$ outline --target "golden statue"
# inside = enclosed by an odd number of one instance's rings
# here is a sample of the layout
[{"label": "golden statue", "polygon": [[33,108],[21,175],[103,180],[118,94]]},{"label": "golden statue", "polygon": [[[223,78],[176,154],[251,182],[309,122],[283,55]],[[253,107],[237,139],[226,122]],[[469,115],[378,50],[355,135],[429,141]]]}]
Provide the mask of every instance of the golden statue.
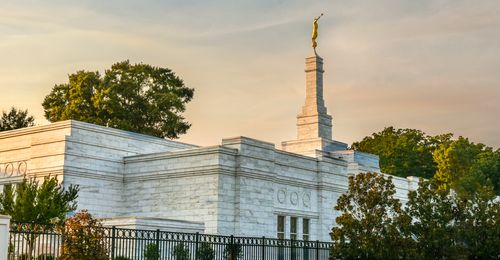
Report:
[{"label": "golden statue", "polygon": [[312,46],[315,51],[317,44],[316,40],[318,35],[317,29],[318,31],[318,21],[323,15],[323,13],[321,13],[320,16],[316,17],[314,17],[313,25],[312,38]]}]

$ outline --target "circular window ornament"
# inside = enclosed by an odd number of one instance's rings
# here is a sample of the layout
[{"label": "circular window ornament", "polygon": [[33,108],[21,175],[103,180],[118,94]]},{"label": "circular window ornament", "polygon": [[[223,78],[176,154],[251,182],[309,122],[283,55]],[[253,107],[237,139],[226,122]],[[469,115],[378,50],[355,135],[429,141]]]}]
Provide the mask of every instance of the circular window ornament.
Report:
[{"label": "circular window ornament", "polygon": [[298,196],[297,192],[292,192],[294,193],[291,193],[290,197],[290,201],[292,205],[297,205],[298,203]]},{"label": "circular window ornament", "polygon": [[8,177],[11,177],[13,175],[14,171],[14,167],[13,163],[8,163],[5,165],[4,172]]},{"label": "circular window ornament", "polygon": [[277,195],[277,199],[280,204],[284,204],[286,199],[286,191],[282,189],[278,191]]},{"label": "circular window ornament", "polygon": [[25,175],[27,171],[27,165],[26,161],[20,161],[18,164],[17,170],[19,175]]},{"label": "circular window ornament", "polygon": [[303,206],[307,208],[311,207],[310,206],[311,201],[311,197],[309,193],[305,193],[303,196]]}]

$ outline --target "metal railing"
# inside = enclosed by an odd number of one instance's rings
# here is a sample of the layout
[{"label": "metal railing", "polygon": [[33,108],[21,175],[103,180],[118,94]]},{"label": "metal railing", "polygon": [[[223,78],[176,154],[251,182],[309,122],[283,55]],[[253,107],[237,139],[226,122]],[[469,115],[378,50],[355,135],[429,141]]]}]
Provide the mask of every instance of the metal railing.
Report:
[{"label": "metal railing", "polygon": [[[181,233],[156,230],[148,230],[128,229],[112,227],[101,227],[104,234],[103,242],[110,260],[139,259],[163,259],[182,260],[186,259],[217,260],[251,260],[255,259],[270,260],[328,260],[331,243],[326,242],[277,239],[262,237],[247,237],[211,235],[196,233]],[[12,223],[10,233],[9,260],[23,260],[27,259],[44,260],[57,259],[61,254],[61,248],[64,244],[64,240],[60,232],[54,227],[41,225]],[[152,258],[151,251],[155,251]]]}]

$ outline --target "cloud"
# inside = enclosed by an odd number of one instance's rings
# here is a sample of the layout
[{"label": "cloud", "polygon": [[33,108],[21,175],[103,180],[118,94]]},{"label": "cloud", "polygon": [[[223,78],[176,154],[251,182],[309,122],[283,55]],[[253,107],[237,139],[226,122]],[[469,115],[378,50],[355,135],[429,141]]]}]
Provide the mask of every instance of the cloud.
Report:
[{"label": "cloud", "polygon": [[454,132],[496,147],[500,146],[498,111],[499,111],[500,81],[497,70],[500,66],[500,5],[499,1],[432,0],[412,1],[386,0],[322,1],[318,0],[200,1],[187,0],[155,1],[110,1],[84,0],[78,1],[6,1],[0,2],[0,57],[0,110],[16,105],[28,108],[43,122],[43,114],[40,103],[53,85],[67,80],[67,74],[82,69],[103,71],[113,63],[125,59],[171,68],[197,91],[185,115],[194,126],[181,140],[205,145],[219,143],[221,138],[243,134],[277,143],[295,138],[295,116],[304,102],[304,58],[311,53],[310,44],[311,18],[322,12],[326,14],[320,22],[319,52],[325,59],[325,100],[334,120],[334,138],[351,143],[388,125],[421,129],[430,133]]}]

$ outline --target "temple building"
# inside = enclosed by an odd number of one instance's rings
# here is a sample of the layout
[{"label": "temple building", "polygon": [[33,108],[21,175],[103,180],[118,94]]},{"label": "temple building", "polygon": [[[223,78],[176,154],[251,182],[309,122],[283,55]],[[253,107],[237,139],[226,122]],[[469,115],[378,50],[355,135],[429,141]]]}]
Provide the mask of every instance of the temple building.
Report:
[{"label": "temple building", "polygon": [[[328,114],[323,97],[323,59],[315,53],[305,61],[306,87],[305,103],[297,117],[297,139],[283,142],[279,148],[274,144],[246,137],[223,138],[220,144],[202,147],[72,120],[4,132],[0,132],[0,186],[21,181],[24,175],[40,178],[55,174],[65,187],[73,183],[80,186],[78,209],[87,209],[98,217],[104,218],[107,225],[136,228],[149,228],[178,231],[223,234],[330,241],[329,233],[339,213],[334,210],[338,197],[347,190],[348,176],[367,171],[380,172],[378,156],[347,149],[347,144],[332,139],[332,117]],[[405,202],[408,190],[416,188],[417,180],[411,177],[405,178],[393,177],[398,197]]]}]

